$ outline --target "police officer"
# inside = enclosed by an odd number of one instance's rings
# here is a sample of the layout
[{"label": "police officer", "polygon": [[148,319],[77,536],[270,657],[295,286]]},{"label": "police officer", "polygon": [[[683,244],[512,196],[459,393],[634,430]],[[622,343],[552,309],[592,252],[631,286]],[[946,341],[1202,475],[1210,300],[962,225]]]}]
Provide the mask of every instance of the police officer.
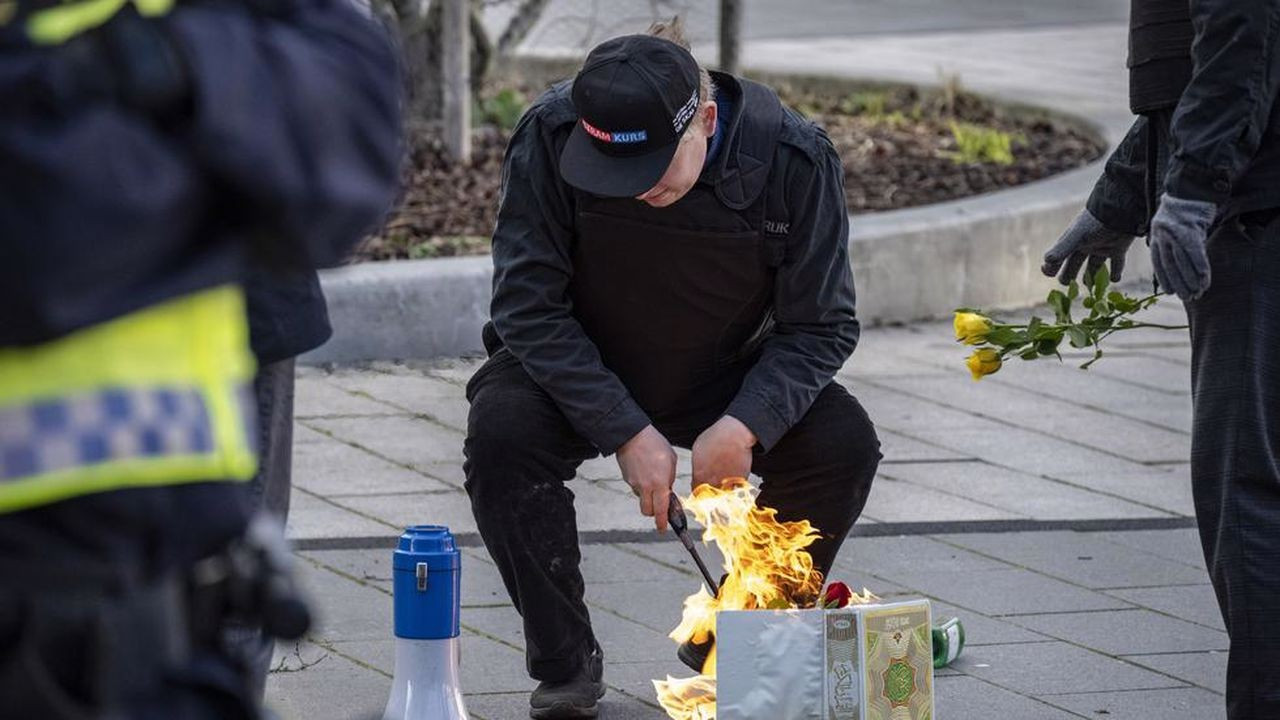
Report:
[{"label": "police officer", "polygon": [[[644,513],[663,531],[677,465],[673,446],[692,448],[694,485],[756,473],[764,479],[758,503],[777,509],[782,520],[810,519],[823,535],[811,548],[816,568],[825,574],[866,499],[881,454],[873,426],[855,398],[832,380],[858,341],[841,162],[823,130],[781,104],[772,90],[748,80],[701,70],[672,26],[656,26],[653,35],[625,36],[593,49],[575,80],[556,85],[537,100],[521,120],[506,151],[500,212],[493,239],[495,272],[492,321],[483,334],[490,358],[469,382],[470,417],[465,447],[466,483],[479,529],[524,624],[529,675],[540,681],[530,700],[533,718],[595,717],[603,662],[586,609],[570,481],[580,463],[599,454],[614,454]],[[681,659],[699,668],[708,648],[685,648]]]},{"label": "police officer", "polygon": [[1184,301],[1191,327],[1193,416],[1191,471],[1197,518],[1206,561],[1230,638],[1226,701],[1231,720],[1259,720],[1280,717],[1280,455],[1276,445],[1280,430],[1280,138],[1280,36],[1280,0],[1132,0],[1130,42],[1130,105],[1138,120],[1110,158],[1085,210],[1045,257],[1044,272],[1068,283],[1086,264],[1087,278],[1109,260],[1111,278],[1120,279],[1124,256],[1134,236],[1147,235],[1157,282]]},{"label": "police officer", "polygon": [[295,634],[305,621],[278,571],[280,548],[246,531],[250,502],[245,483],[257,467],[249,386],[254,374],[241,282],[249,269],[272,257],[300,270],[337,263],[384,210],[394,189],[399,153],[397,65],[384,34],[344,0],[221,2],[142,0],[116,3],[0,3],[0,697],[5,718],[257,718],[260,704],[248,689],[244,669],[221,641],[229,618]]}]

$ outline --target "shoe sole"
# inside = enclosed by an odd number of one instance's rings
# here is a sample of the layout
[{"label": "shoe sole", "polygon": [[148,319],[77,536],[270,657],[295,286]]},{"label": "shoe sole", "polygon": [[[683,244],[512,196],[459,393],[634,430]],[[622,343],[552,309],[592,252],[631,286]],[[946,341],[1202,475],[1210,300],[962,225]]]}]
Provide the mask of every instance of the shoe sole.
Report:
[{"label": "shoe sole", "polygon": [[691,643],[684,643],[679,646],[677,650],[677,656],[680,661],[695,672],[701,673],[704,665],[710,653],[708,648],[708,652],[703,652],[695,645]]},{"label": "shoe sole", "polygon": [[[542,708],[530,708],[529,716],[535,720],[589,720],[597,717],[599,710],[598,703],[594,702],[588,706],[578,705],[568,701],[561,701]],[[606,691],[602,683],[597,695],[597,699],[603,697]]]}]

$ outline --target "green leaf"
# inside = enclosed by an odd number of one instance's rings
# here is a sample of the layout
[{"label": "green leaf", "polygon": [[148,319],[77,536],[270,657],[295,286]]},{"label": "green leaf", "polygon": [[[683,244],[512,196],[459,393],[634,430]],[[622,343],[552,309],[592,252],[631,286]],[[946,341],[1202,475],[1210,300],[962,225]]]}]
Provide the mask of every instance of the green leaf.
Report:
[{"label": "green leaf", "polygon": [[1020,353],[1019,357],[1024,360],[1034,360],[1038,358],[1039,354],[1036,348],[1032,347]]},{"label": "green leaf", "polygon": [[1073,279],[1069,285],[1067,294],[1069,299],[1073,301],[1079,297],[1080,294],[1079,283]]},{"label": "green leaf", "polygon": [[1035,346],[1038,353],[1043,356],[1056,355],[1058,346],[1061,340],[1060,336],[1057,338],[1046,338],[1038,341]]},{"label": "green leaf", "polygon": [[1093,296],[1098,299],[1104,298],[1108,289],[1110,282],[1108,267],[1104,266],[1098,269],[1093,278],[1092,288]]},{"label": "green leaf", "polygon": [[1138,308],[1138,302],[1134,299],[1130,298],[1117,291],[1112,291],[1107,295],[1107,299],[1113,308],[1122,313],[1132,313]]},{"label": "green leaf", "polygon": [[1094,298],[1089,295],[1082,300],[1082,304],[1084,308],[1088,309],[1092,309],[1095,303]]},{"label": "green leaf", "polygon": [[1013,328],[1007,327],[996,327],[987,336],[987,343],[998,346],[1005,346],[1018,343],[1023,333]]},{"label": "green leaf", "polygon": [[1056,317],[1058,323],[1071,323],[1070,310],[1071,300],[1063,293],[1060,290],[1054,289],[1048,295],[1047,299],[1050,306],[1054,310]]},{"label": "green leaf", "polygon": [[766,604],[766,609],[777,610],[782,610],[791,609],[790,603],[784,598],[779,597],[771,600]]},{"label": "green leaf", "polygon": [[1071,345],[1076,348],[1083,348],[1092,345],[1090,333],[1082,327],[1078,326],[1073,326],[1068,329]]}]

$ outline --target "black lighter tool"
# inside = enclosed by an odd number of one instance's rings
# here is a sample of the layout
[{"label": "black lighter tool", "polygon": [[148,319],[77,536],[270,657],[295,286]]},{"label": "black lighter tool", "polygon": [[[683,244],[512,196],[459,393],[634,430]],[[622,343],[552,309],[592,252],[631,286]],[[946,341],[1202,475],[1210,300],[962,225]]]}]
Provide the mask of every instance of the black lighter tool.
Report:
[{"label": "black lighter tool", "polygon": [[688,550],[701,573],[713,597],[718,596],[719,588],[716,582],[701,558],[691,537],[688,532],[688,525],[686,515],[677,495],[672,491],[669,501],[668,519],[670,525],[684,546]]}]

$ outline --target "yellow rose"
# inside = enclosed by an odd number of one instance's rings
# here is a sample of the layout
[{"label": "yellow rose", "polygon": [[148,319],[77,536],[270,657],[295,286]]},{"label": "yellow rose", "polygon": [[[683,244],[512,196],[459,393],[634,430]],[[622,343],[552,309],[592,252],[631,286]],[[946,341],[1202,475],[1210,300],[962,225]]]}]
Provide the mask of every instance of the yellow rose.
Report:
[{"label": "yellow rose", "polygon": [[954,328],[957,341],[970,345],[976,345],[985,341],[994,324],[990,319],[980,314],[968,312],[956,312],[954,319]]},{"label": "yellow rose", "polygon": [[975,381],[979,380],[983,377],[997,372],[1003,366],[998,352],[992,348],[982,348],[975,351],[967,360],[967,365],[970,370]]}]

